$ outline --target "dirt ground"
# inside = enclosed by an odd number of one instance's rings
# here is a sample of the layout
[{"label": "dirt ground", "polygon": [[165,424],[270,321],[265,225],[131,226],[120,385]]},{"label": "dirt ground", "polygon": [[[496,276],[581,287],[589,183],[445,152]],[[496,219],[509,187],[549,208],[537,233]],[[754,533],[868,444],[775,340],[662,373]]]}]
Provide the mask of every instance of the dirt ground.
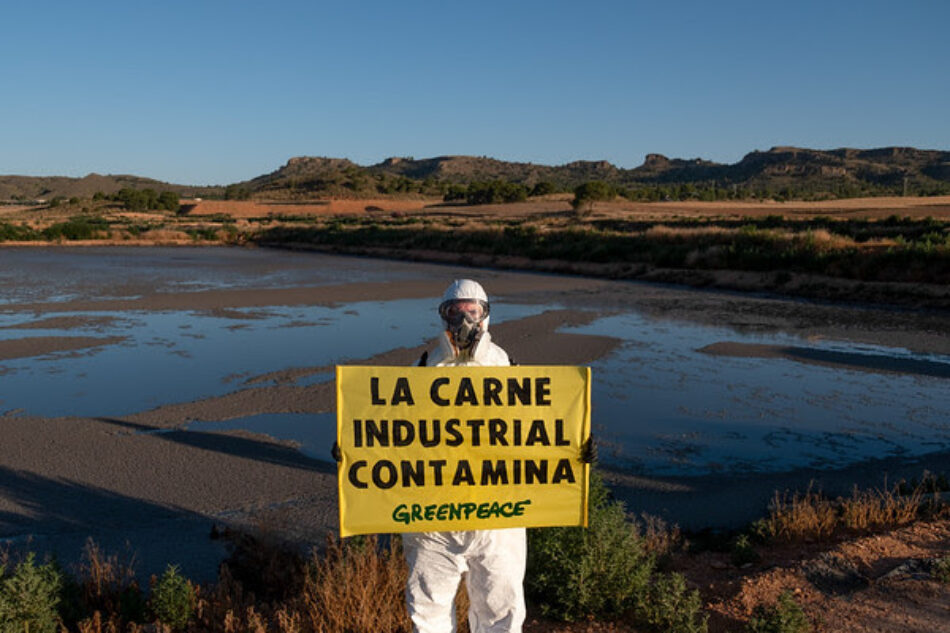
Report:
[{"label": "dirt ground", "polygon": [[[941,219],[950,218],[950,196],[928,197],[877,197],[807,202],[797,201],[722,201],[712,202],[692,201],[636,202],[620,199],[610,202],[595,202],[590,219],[612,219],[635,218],[645,220],[745,217],[756,218],[772,215],[783,215],[790,219],[824,216],[842,219],[862,218],[879,219],[894,215],[919,219],[930,217]],[[572,212],[572,194],[553,194],[516,203],[469,206],[457,203],[445,203],[436,198],[399,199],[387,198],[351,200],[347,199],[326,199],[296,202],[182,199],[181,203],[186,212],[185,217],[199,219],[225,214],[236,220],[259,219],[280,216],[385,215],[402,214],[422,217],[444,215],[478,218],[499,218],[510,219],[565,215]],[[8,221],[25,220],[46,220],[73,215],[79,210],[65,205],[56,210],[24,206],[0,205],[0,216]],[[160,221],[164,215],[152,213],[134,213],[115,210],[112,215],[135,221]]]},{"label": "dirt ground", "polygon": [[935,561],[950,555],[950,520],[944,519],[919,523],[876,535],[845,538],[828,545],[800,544],[758,549],[762,560],[739,569],[730,560],[730,554],[707,553],[680,559],[674,565],[698,587],[707,602],[711,633],[740,631],[756,605],[774,603],[781,592],[790,591],[818,632],[848,631],[856,633],[887,632],[914,633],[950,631],[950,584],[939,582],[930,575]]}]

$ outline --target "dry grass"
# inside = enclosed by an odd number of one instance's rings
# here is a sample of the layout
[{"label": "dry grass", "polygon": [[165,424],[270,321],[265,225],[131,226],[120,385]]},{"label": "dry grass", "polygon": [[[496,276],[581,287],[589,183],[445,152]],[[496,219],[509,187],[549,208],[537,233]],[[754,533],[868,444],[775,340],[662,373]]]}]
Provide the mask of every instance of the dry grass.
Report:
[{"label": "dry grass", "polygon": [[691,239],[702,237],[733,235],[737,233],[737,229],[731,229],[715,226],[689,227],[683,227],[671,226],[664,224],[658,224],[647,229],[644,233],[646,237],[661,241],[669,241]]},{"label": "dry grass", "polygon": [[901,487],[861,490],[855,487],[850,497],[831,499],[809,488],[804,494],[782,495],[776,492],[768,517],[759,522],[758,531],[770,539],[789,541],[824,540],[839,530],[863,532],[897,527],[912,523],[923,511],[932,512],[940,505],[939,493],[928,502],[924,503],[927,481],[913,488],[908,494],[901,494]]},{"label": "dry grass", "polygon": [[87,539],[79,567],[79,583],[85,603],[89,608],[107,613],[117,613],[121,608],[122,594],[131,588],[138,589],[135,577],[135,556],[131,553],[123,558],[116,554],[107,554],[91,539]]},{"label": "dry grass", "polygon": [[776,491],[769,515],[764,521],[765,532],[770,538],[780,540],[803,540],[807,538],[820,539],[829,536],[837,526],[837,510],[832,502],[819,493],[812,491],[810,487],[805,494],[795,493],[790,499],[787,494],[781,495]]},{"label": "dry grass", "polygon": [[908,495],[902,496],[897,494],[897,489],[887,490],[859,490],[855,487],[851,498],[841,500],[841,524],[848,529],[857,530],[865,530],[906,525],[915,519],[922,504],[924,494],[923,487],[919,486]]},{"label": "dry grass", "polygon": [[409,631],[411,627],[406,612],[403,595],[408,575],[407,569],[399,547],[394,544],[380,549],[375,538],[370,538],[356,546],[346,546],[338,541],[331,542],[322,558],[314,555],[312,571],[307,578],[302,595],[303,614],[309,631],[324,633],[399,631]]},{"label": "dry grass", "polygon": [[678,525],[671,524],[659,517],[642,512],[640,516],[634,523],[641,536],[645,550],[659,557],[668,556],[683,545],[683,536]]},{"label": "dry grass", "polygon": [[[408,633],[411,629],[404,598],[408,572],[398,538],[384,546],[374,537],[342,540],[330,539],[322,552],[314,550],[306,560],[302,556],[294,563],[286,560],[287,551],[264,539],[242,535],[239,547],[247,550],[240,555],[241,565],[264,565],[260,575],[269,579],[266,584],[278,585],[286,590],[264,597],[249,590],[244,582],[235,578],[229,566],[224,566],[216,585],[200,590],[196,618],[189,630],[216,633]],[[467,617],[468,601],[463,582],[456,601],[460,633],[468,633]],[[280,564],[266,565],[272,560],[283,560]]]}]

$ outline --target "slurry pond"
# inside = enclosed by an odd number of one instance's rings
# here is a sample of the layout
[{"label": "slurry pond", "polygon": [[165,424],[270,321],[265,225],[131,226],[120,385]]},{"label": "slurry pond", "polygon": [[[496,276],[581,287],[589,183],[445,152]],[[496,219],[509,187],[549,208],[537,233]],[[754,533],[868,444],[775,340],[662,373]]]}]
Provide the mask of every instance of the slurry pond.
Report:
[{"label": "slurry pond", "polygon": [[[397,282],[443,275],[449,280],[460,270],[427,265],[263,250],[160,249],[8,250],[1,252],[0,345],[75,336],[107,339],[110,343],[65,351],[23,352],[0,362],[0,415],[118,417],[173,403],[186,403],[248,388],[246,380],[288,369],[325,368],[304,374],[293,383],[304,386],[334,379],[330,366],[400,348],[420,345],[432,338],[439,326],[434,309],[437,299],[360,300],[343,305],[268,306],[217,311],[184,310],[44,311],[42,305],[89,299],[137,298],[149,293],[255,288],[306,287],[345,283]],[[917,455],[950,448],[950,357],[872,343],[817,338],[762,327],[751,331],[644,314],[635,307],[599,306],[596,296],[585,299],[583,309],[594,313],[590,323],[564,332],[617,337],[623,341],[612,353],[593,362],[593,420],[603,462],[635,472],[661,475],[781,471],[803,466],[833,469],[870,458]],[[244,429],[298,442],[304,452],[324,460],[333,436],[333,413],[321,414],[278,414],[187,424],[194,431]],[[555,301],[506,301],[493,304],[492,324],[521,319],[566,306]],[[725,342],[744,348],[792,350],[783,356],[708,353],[709,347]]]}]

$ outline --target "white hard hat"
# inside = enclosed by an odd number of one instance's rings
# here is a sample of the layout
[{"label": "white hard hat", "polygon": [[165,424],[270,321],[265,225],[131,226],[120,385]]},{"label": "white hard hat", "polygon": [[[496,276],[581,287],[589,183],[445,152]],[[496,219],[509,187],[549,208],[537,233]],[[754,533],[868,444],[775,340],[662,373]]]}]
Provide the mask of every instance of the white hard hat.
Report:
[{"label": "white hard hat", "polygon": [[476,281],[469,279],[457,279],[447,288],[442,297],[442,302],[461,299],[468,299],[480,301],[488,304],[488,298],[482,286]]}]

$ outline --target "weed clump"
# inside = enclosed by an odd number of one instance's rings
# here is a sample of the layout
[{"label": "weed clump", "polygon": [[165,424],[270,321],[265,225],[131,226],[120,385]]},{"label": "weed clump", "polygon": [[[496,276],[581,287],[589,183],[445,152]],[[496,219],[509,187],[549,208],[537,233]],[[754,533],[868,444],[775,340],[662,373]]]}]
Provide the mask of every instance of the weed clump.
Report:
[{"label": "weed clump", "polygon": [[935,562],[931,570],[931,575],[933,579],[943,583],[950,583],[950,556],[944,556]]},{"label": "weed clump", "polygon": [[756,551],[750,537],[746,534],[739,534],[732,543],[731,556],[732,563],[737,567],[741,567],[745,565],[758,562],[761,558]]},{"label": "weed clump", "polygon": [[50,562],[40,565],[35,564],[35,555],[31,553],[10,572],[4,566],[0,566],[0,633],[55,633],[60,623],[58,610],[63,582],[62,574],[54,563]]},{"label": "weed clump", "polygon": [[801,607],[794,599],[788,590],[779,595],[776,603],[768,606],[762,605],[757,605],[754,610],[746,629],[748,633],[804,633],[811,630],[811,626]]},{"label": "weed clump", "polygon": [[162,576],[154,586],[151,593],[150,604],[154,617],[174,631],[182,631],[193,615],[195,605],[195,592],[191,582],[180,574],[177,566],[169,564]]},{"label": "weed clump", "polygon": [[701,615],[702,601],[698,592],[688,588],[684,577],[677,573],[657,575],[650,587],[648,598],[643,605],[639,621],[657,631],[676,633],[705,633],[707,629],[706,617]]}]

